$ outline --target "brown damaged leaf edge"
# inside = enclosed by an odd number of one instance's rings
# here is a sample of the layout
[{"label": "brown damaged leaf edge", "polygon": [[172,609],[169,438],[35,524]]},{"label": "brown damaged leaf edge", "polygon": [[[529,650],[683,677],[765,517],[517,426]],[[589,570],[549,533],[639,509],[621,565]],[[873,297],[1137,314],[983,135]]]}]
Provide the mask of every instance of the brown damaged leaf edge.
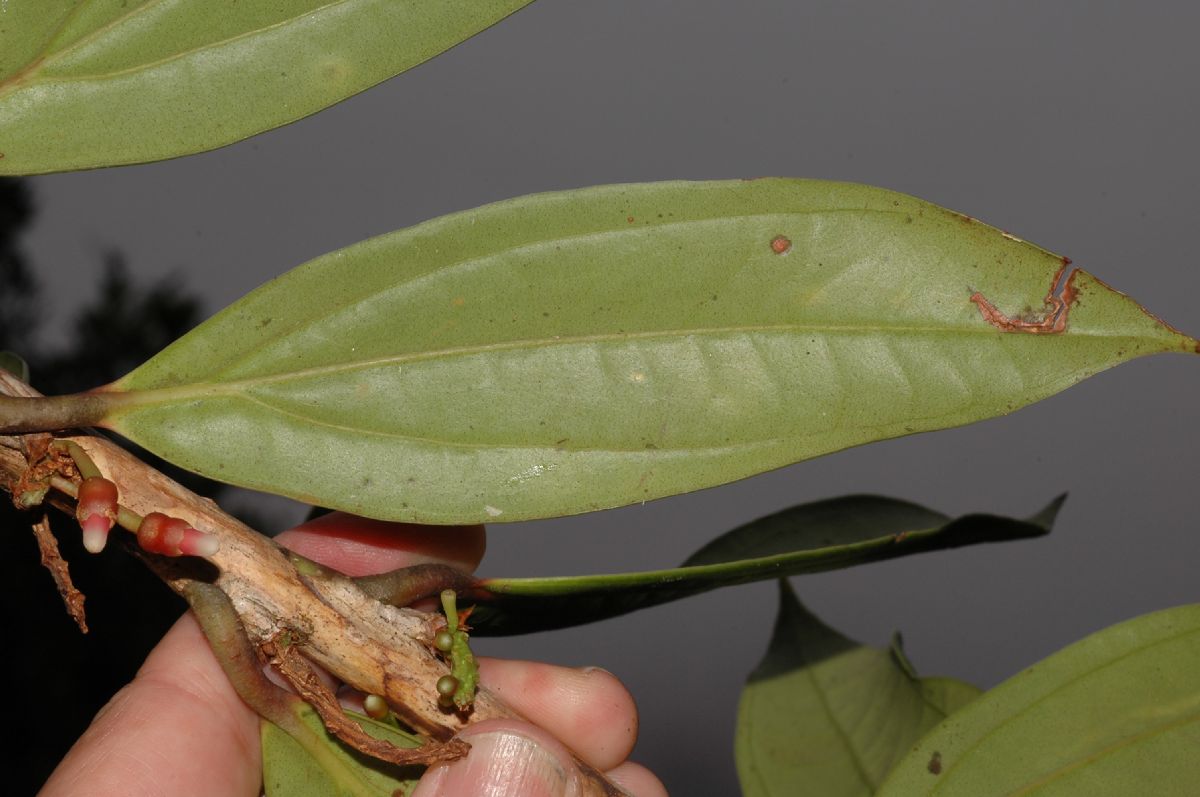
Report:
[{"label": "brown damaged leaf edge", "polygon": [[982,316],[989,324],[1004,332],[1021,332],[1033,334],[1060,334],[1066,331],[1070,308],[1078,297],[1074,285],[1074,280],[1079,271],[1073,268],[1063,283],[1063,276],[1071,266],[1071,259],[1064,257],[1061,266],[1055,274],[1044,302],[1050,308],[1040,320],[1029,318],[1010,318],[979,292],[972,293],[969,301],[977,305]]}]

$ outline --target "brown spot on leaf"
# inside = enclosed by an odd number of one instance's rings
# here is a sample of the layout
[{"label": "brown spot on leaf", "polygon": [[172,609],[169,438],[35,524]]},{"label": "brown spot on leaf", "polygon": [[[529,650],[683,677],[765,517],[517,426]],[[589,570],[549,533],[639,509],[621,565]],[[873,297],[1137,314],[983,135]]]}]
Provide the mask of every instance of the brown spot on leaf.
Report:
[{"label": "brown spot on leaf", "polygon": [[771,250],[776,254],[781,255],[786,253],[791,250],[792,242],[788,238],[782,235],[777,235],[770,243]]},{"label": "brown spot on leaf", "polygon": [[635,217],[631,215],[627,217],[627,221],[628,223],[632,223],[635,221]]},{"label": "brown spot on leaf", "polygon": [[940,752],[934,751],[926,767],[931,774],[938,775],[942,773],[942,764]]},{"label": "brown spot on leaf", "polygon": [[1033,334],[1059,334],[1066,331],[1069,311],[1077,298],[1077,293],[1073,283],[1077,270],[1071,273],[1059,292],[1058,287],[1063,275],[1070,266],[1070,260],[1065,258],[1063,264],[1055,274],[1044,302],[1050,308],[1041,319],[1034,318],[1030,312],[1024,317],[1011,318],[1002,312],[979,292],[974,292],[968,300],[977,305],[984,319],[993,326],[1004,332],[1021,332]]}]

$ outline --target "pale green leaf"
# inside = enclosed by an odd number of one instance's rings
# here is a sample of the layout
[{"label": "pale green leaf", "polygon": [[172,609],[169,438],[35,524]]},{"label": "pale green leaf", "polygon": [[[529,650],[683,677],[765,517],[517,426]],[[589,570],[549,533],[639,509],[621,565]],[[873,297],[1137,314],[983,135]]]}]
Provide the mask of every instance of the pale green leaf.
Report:
[{"label": "pale green leaf", "polygon": [[931,731],[895,769],[880,792],[880,797],[983,797],[1021,795],[1044,797],[1103,797],[1192,795],[1200,778],[1200,606],[1192,605],[1146,615],[1100,631],[1040,662],[993,689]]},{"label": "pale green leaf", "polygon": [[29,368],[27,362],[21,357],[13,352],[7,351],[0,351],[0,369],[7,371],[22,381],[29,382]]},{"label": "pale green leaf", "polygon": [[[264,787],[266,797],[401,797],[411,794],[423,770],[419,767],[401,767],[374,759],[349,748],[328,733],[320,717],[312,707],[296,701],[295,717],[302,724],[303,744],[277,726],[265,720],[261,722]],[[420,740],[389,724],[352,712],[346,712],[372,737],[386,740],[399,747],[412,748],[420,746]]]},{"label": "pale green leaf", "polygon": [[[501,522],[579,513],[708,487],[857,444],[1002,415],[1134,356],[1200,347],[1082,270],[1073,274],[1058,312],[1046,300],[1065,267],[1062,259],[973,220],[909,197],[876,188],[816,181],[768,179],[755,181],[622,185],[524,197],[435,220],[319,258],[262,287],[205,323],[93,400],[110,404],[106,425],[169,460],[210,477],[368,516],[429,523]],[[1065,330],[1040,334],[998,329],[1000,311],[1014,317],[1051,315]],[[986,319],[980,302],[999,308]]]},{"label": "pale green leaf", "polygon": [[27,174],[156,160],[212,149],[307,116],[427,60],[528,4],[531,0],[213,0],[202,2],[162,2],[158,0],[6,0],[0,32],[0,174]]},{"label": "pale green leaf", "polygon": [[901,636],[898,632],[893,635],[890,652],[897,666],[913,680],[917,682],[924,700],[945,715],[952,714],[978,697],[984,691],[975,685],[952,678],[941,676],[932,676],[920,677],[904,651]]},{"label": "pale green leaf", "polygon": [[951,710],[970,701],[972,686],[948,679],[933,679],[929,684],[913,675],[895,652],[858,645],[825,625],[801,605],[785,580],[780,582],[780,610],[768,653],[749,679],[740,700],[734,750],[744,797],[870,797],[893,766],[928,729],[944,719]]},{"label": "pale green leaf", "polygon": [[920,679],[920,686],[923,698],[928,703],[947,716],[953,714],[978,698],[984,692],[978,686],[955,679],[943,676],[928,676]]},{"label": "pale green leaf", "polygon": [[873,495],[852,495],[799,505],[745,524],[717,538],[692,556],[680,568],[620,574],[528,578],[491,578],[478,581],[480,593],[470,621],[476,636],[517,634],[579,625],[674,601],[719,588],[788,576],[822,572],[919,553],[981,543],[1024,539],[1048,534],[1065,496],[1060,496],[1028,521],[975,513],[954,519],[909,502]]}]

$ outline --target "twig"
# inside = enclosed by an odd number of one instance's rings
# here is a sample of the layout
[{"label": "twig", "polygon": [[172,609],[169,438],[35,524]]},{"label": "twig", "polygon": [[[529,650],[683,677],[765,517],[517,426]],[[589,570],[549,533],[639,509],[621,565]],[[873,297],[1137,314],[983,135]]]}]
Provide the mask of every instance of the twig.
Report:
[{"label": "twig", "polygon": [[[357,690],[384,697],[401,721],[414,730],[435,740],[446,741],[469,723],[496,718],[521,718],[487,690],[480,689],[470,715],[442,710],[435,686],[448,669],[432,650],[433,616],[423,612],[387,605],[363,593],[352,580],[325,568],[309,567],[299,571],[285,550],[224,512],[213,502],[193,493],[104,438],[85,434],[59,437],[76,443],[106,476],[118,485],[123,510],[142,516],[158,511],[184,520],[193,527],[218,536],[221,548],[211,559],[143,557],[152,570],[181,595],[198,580],[210,581],[227,595],[252,645],[261,649],[283,629],[299,629],[305,641],[297,651]],[[10,490],[29,467],[23,444],[26,436],[0,434],[0,486]],[[579,797],[594,797],[622,793],[601,774],[579,761],[586,778]],[[38,393],[6,372],[0,371],[0,395],[35,397]]]},{"label": "twig", "polygon": [[55,583],[69,615],[75,622],[83,634],[88,633],[84,608],[85,596],[74,585],[69,572],[69,566],[60,553],[56,539],[51,531],[48,515],[43,514],[42,518],[31,526],[40,551],[41,563],[50,573]]}]

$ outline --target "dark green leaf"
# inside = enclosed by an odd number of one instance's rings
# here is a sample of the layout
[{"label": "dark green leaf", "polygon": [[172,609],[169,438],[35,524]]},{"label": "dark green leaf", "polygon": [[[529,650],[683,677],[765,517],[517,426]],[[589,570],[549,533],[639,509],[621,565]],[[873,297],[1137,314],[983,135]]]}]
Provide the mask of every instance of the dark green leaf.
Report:
[{"label": "dark green leaf", "polygon": [[[303,725],[307,745],[303,745],[280,728],[265,720],[261,722],[264,786],[266,797],[398,797],[410,795],[424,769],[419,767],[397,767],[352,750],[328,733],[319,715],[310,706],[297,702],[297,718]],[[390,725],[353,712],[346,712],[371,736],[389,741],[398,747],[411,748],[420,746],[420,740]]]},{"label": "dark green leaf", "polygon": [[[853,445],[1005,414],[1128,358],[1200,346],[1081,270],[1056,294],[1064,260],[993,228],[912,198],[879,189],[815,181],[771,180],[614,186],[521,198],[436,220],[322,257],[253,292],[99,395],[111,404],[106,424],[170,461],[215,478],[373,517],[431,523],[510,521],[585,512],[712,486]],[[1014,316],[1046,316],[1064,332],[1008,331],[985,301]]]},{"label": "dark green leaf", "polygon": [[928,729],[947,717],[948,708],[968,701],[974,687],[947,679],[935,679],[929,684],[910,673],[895,652],[858,645],[825,625],[802,606],[785,580],[780,582],[780,611],[767,655],[750,677],[740,702],[734,750],[744,797],[792,797],[797,794],[824,797],[870,797],[893,766]]},{"label": "dark green leaf", "polygon": [[26,2],[6,2],[0,44],[0,174],[27,174],[156,160],[212,149],[307,116],[429,59],[528,4],[531,0],[293,0],[159,3],[154,0],[41,0]]},{"label": "dark green leaf", "polygon": [[714,541],[689,558],[683,567],[666,570],[609,575],[483,580],[479,586],[488,591],[470,618],[476,635],[507,635],[578,625],[673,601],[718,588],[779,577],[831,570],[923,552],[979,543],[1021,539],[1047,534],[1065,497],[1061,496],[1032,518],[1024,521],[983,514],[966,515],[956,520],[907,502],[877,496],[855,495],[800,505],[741,526]]},{"label": "dark green leaf", "polygon": [[1190,795],[1200,779],[1200,608],[1195,604],[1146,615],[1096,633],[1029,668],[984,695],[930,732],[898,765],[879,793],[880,797],[1042,795],[1060,797],[1126,797],[1130,795]]}]

